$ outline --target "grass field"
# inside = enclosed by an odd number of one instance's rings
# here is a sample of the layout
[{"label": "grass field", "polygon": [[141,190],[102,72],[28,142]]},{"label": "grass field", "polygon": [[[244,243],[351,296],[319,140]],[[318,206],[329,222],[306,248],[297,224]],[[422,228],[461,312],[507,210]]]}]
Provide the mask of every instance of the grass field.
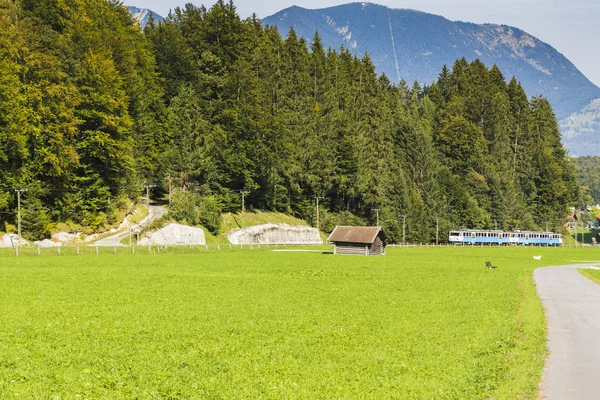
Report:
[{"label": "grass field", "polygon": [[[597,259],[595,249],[467,248],[412,248],[390,249],[385,257],[348,257],[306,252],[274,252],[264,249],[228,252],[176,249],[155,253],[83,255],[56,255],[15,257],[3,252],[0,260],[0,398],[70,399],[141,398],[386,398],[418,399],[534,398],[546,354],[544,316],[531,279],[534,267]],[[495,270],[484,269],[488,259],[499,267]],[[542,263],[532,261],[533,254],[544,254]]]},{"label": "grass field", "polygon": [[578,269],[579,272],[583,275],[595,282],[600,284],[600,270],[586,269]]}]

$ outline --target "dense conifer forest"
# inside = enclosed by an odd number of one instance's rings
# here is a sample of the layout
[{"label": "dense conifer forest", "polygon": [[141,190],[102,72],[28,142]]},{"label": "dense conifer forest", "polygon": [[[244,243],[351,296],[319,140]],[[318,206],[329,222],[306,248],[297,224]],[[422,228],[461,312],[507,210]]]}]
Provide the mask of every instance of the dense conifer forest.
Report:
[{"label": "dense conifer forest", "polygon": [[588,156],[586,157],[582,157],[574,158],[573,160],[575,164],[575,176],[577,181],[581,186],[582,197],[586,200],[581,204],[579,208],[592,203],[596,204],[600,204],[600,157],[596,156]]},{"label": "dense conifer forest", "polygon": [[546,98],[528,97],[517,80],[505,78],[497,67],[462,59],[440,71],[439,79],[429,86],[392,84],[385,75],[379,76],[368,56],[356,58],[349,49],[324,49],[317,32],[310,41],[263,25],[256,17],[240,20],[233,4],[220,1],[209,9],[190,5],[173,10],[164,23],[149,22],[143,32],[134,22],[125,7],[116,0],[0,0],[0,227],[15,222],[16,196],[12,188],[28,187],[24,200],[24,229],[36,236],[44,236],[54,223],[67,221],[96,229],[111,221],[125,198],[137,199],[145,183],[156,183],[154,197],[165,196],[172,190],[179,201],[198,206],[200,224],[214,211],[240,211],[242,191],[248,191],[246,205],[289,213],[315,224],[315,197],[320,197],[321,212],[320,225],[326,232],[339,223],[374,224],[377,216],[393,240],[400,241],[405,220],[407,241],[424,242],[434,239],[437,221],[442,232],[459,227],[516,228],[561,227],[568,207],[580,201],[581,194],[574,177],[574,169],[562,145],[556,118]]}]

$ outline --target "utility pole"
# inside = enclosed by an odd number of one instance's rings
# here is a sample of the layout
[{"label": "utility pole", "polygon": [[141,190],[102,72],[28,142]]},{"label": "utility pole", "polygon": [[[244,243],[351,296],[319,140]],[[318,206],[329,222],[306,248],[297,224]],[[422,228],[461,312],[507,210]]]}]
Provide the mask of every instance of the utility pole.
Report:
[{"label": "utility pole", "polygon": [[549,232],[548,228],[549,224],[549,222],[547,221],[545,222],[546,226],[546,232]]},{"label": "utility pole", "polygon": [[375,211],[376,213],[376,226],[379,226],[379,215],[380,209],[373,209],[370,211]]},{"label": "utility pole", "polygon": [[405,241],[405,235],[406,229],[405,231],[406,223],[406,219],[407,215],[404,214],[402,215],[403,219],[403,243],[407,243]]},{"label": "utility pole", "polygon": [[20,206],[21,194],[28,191],[28,189],[14,189],[17,193],[18,203],[18,238],[16,248],[16,256],[20,255],[19,254],[19,248],[21,240],[21,213]]},{"label": "utility pole", "polygon": [[146,189],[146,201],[148,213],[146,227],[149,228],[150,224],[151,217],[150,212],[149,194],[150,188],[156,187],[156,184],[144,184],[144,188]]},{"label": "utility pole", "polygon": [[318,232],[319,230],[319,200],[325,198],[322,196],[317,196],[313,197],[316,199],[316,225]]},{"label": "utility pole", "polygon": [[242,199],[242,203],[241,222],[241,226],[243,229],[243,215],[245,211],[245,195],[247,195],[251,192],[249,191],[240,190],[241,195]]},{"label": "utility pole", "polygon": [[436,245],[437,247],[439,243],[438,239],[439,229],[439,217],[436,216]]},{"label": "utility pole", "polygon": [[168,175],[169,193],[169,206],[171,205],[172,199],[172,178],[171,173],[170,171]]},{"label": "utility pole", "polygon": [[498,220],[494,219],[495,230],[497,230],[497,221]]},{"label": "utility pole", "polygon": [[249,191],[245,191],[241,190],[240,192],[242,197],[242,213],[245,212],[245,195],[247,195],[251,192]]}]

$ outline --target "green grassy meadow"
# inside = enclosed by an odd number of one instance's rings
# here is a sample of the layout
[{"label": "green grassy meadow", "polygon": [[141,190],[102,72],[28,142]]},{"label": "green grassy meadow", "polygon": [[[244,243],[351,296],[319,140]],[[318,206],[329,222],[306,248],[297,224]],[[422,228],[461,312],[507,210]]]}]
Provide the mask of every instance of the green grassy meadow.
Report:
[{"label": "green grassy meadow", "polygon": [[595,282],[600,284],[600,270],[584,269],[578,269],[579,272],[583,275]]},{"label": "green grassy meadow", "polygon": [[[31,250],[18,258],[6,252],[0,255],[0,398],[70,399],[300,398],[504,399],[535,398],[546,353],[544,315],[532,281],[533,268],[599,258],[595,249],[484,248],[393,248],[383,257],[357,257],[305,252],[274,252],[264,249],[224,251],[175,248],[152,254],[138,250],[136,254],[105,252],[76,255],[73,249],[64,249],[61,256],[46,248],[46,255],[38,256]],[[495,270],[484,269],[488,259],[499,267]],[[543,254],[543,262],[531,260],[533,254]]]}]

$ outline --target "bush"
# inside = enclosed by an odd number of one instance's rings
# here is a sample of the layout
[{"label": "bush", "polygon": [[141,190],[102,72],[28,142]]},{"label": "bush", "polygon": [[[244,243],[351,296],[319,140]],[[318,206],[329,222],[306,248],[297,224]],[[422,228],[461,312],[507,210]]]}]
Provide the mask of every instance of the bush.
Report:
[{"label": "bush", "polygon": [[5,232],[8,233],[16,233],[17,231],[17,226],[15,225],[13,225],[7,222],[5,222]]},{"label": "bush", "polygon": [[217,234],[222,224],[221,211],[221,206],[218,200],[215,196],[201,196],[192,192],[181,190],[176,190],[173,194],[170,209],[170,215],[174,220],[191,225],[201,225],[214,234]]},{"label": "bush", "polygon": [[32,196],[28,196],[22,201],[21,214],[21,222],[22,234],[24,238],[31,241],[36,240],[40,240],[51,236],[51,222],[50,217],[39,198]]},{"label": "bush", "polygon": [[72,220],[68,220],[65,222],[60,222],[55,225],[53,231],[59,232],[78,233],[83,231],[85,229],[79,224],[75,224]]},{"label": "bush", "polygon": [[171,216],[177,221],[191,225],[197,225],[200,223],[199,212],[197,208],[197,203],[199,203],[199,196],[192,192],[181,190],[176,190],[173,192],[170,210]]},{"label": "bush", "polygon": [[336,225],[367,226],[367,221],[355,215],[348,211],[344,211],[337,213],[331,212],[325,209],[320,209],[320,227],[322,231],[328,233],[332,232]]},{"label": "bush", "polygon": [[222,221],[220,204],[215,196],[205,196],[200,199],[198,210],[199,217],[201,224],[213,234],[218,234]]}]

